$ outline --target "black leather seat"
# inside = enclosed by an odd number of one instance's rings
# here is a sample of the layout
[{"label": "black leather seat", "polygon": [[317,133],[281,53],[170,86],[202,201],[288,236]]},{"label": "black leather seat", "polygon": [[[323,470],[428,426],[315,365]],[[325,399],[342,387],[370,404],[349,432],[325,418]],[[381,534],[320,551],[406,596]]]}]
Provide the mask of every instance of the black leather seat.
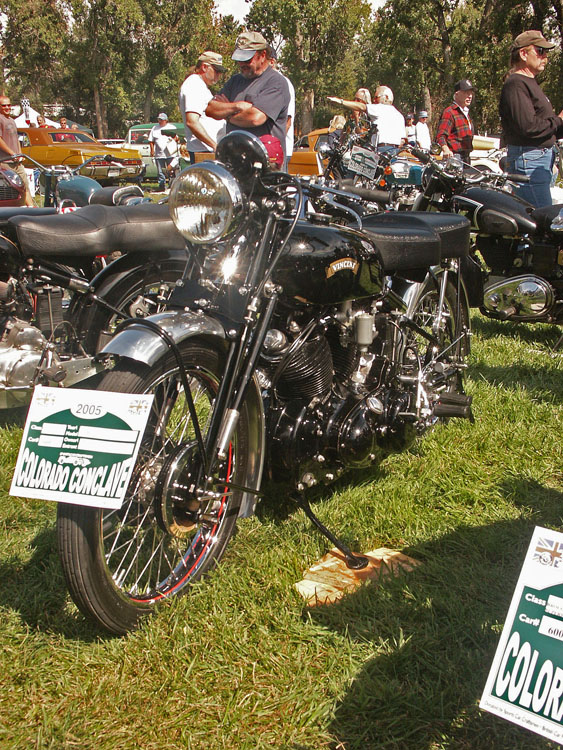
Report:
[{"label": "black leather seat", "polygon": [[25,216],[29,218],[35,218],[43,216],[53,215],[57,212],[55,207],[44,208],[34,207],[17,206],[15,207],[0,207],[0,233],[5,235],[12,239],[16,238],[14,228],[9,225],[9,220],[17,216]]},{"label": "black leather seat", "polygon": [[186,242],[173,223],[166,204],[153,204],[145,203],[131,206],[110,206],[94,205],[81,208],[73,213],[35,218],[21,215],[10,220],[8,224],[16,232],[18,242],[23,253],[38,256],[64,256],[73,255],[84,257],[109,254],[115,251],[156,253],[160,250],[185,250]]},{"label": "black leather seat", "polygon": [[549,206],[534,209],[532,213],[532,217],[536,223],[539,230],[543,232],[547,232],[550,231],[550,226],[552,222],[558,215],[563,206],[562,204],[557,204]]},{"label": "black leather seat", "polygon": [[423,269],[433,265],[437,265],[445,258],[463,257],[469,253],[469,236],[470,222],[464,217],[452,214],[417,212],[386,212],[362,218],[363,229],[370,235],[380,252],[385,270],[389,272],[398,272],[417,269]]}]

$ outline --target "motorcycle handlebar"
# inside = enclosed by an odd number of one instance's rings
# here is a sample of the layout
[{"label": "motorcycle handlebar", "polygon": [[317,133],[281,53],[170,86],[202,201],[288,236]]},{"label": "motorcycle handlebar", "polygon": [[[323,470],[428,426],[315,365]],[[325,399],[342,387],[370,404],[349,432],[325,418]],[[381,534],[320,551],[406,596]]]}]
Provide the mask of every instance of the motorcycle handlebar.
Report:
[{"label": "motorcycle handlebar", "polygon": [[431,155],[427,152],[417,147],[412,146],[410,149],[411,153],[420,161],[424,164],[429,164],[432,160]]},{"label": "motorcycle handlebar", "polygon": [[525,184],[530,182],[530,177],[528,176],[517,174],[507,174],[505,175],[508,181],[515,182]]},{"label": "motorcycle handlebar", "polygon": [[352,184],[349,184],[345,179],[338,182],[339,188],[346,192],[351,193],[365,200],[378,203],[379,204],[388,204],[391,199],[391,193],[388,191],[376,189],[375,190],[366,188],[358,187]]}]

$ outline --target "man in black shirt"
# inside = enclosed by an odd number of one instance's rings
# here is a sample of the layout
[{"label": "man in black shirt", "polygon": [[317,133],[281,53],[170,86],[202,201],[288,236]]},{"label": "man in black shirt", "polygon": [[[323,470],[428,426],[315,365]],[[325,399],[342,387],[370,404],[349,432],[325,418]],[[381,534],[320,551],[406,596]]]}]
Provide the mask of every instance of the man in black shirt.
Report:
[{"label": "man in black shirt", "polygon": [[499,108],[503,131],[504,142],[508,147],[509,172],[525,175],[530,178],[529,184],[519,186],[517,193],[536,207],[551,205],[550,187],[554,158],[553,147],[557,137],[563,136],[563,111],[556,116],[551,105],[535,78],[546,66],[548,52],[556,46],[545,39],[540,31],[530,30],[517,36],[511,47],[511,69],[502,89]]}]

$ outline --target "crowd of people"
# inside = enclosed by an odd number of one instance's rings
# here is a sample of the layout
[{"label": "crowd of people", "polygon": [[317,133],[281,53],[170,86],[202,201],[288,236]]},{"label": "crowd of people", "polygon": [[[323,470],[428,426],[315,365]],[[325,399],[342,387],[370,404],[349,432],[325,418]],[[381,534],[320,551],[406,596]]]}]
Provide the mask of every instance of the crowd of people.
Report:
[{"label": "crowd of people", "polygon": [[[222,133],[237,128],[248,130],[265,140],[272,162],[286,167],[294,139],[287,137],[295,116],[295,96],[290,82],[275,69],[275,52],[259,32],[245,32],[238,37],[232,59],[238,62],[239,72],[232,76],[214,97],[208,86],[215,84],[224,70],[221,56],[211,51],[204,52],[198,60],[195,72],[184,81],[180,95],[180,107],[190,139],[190,161],[194,161],[196,152],[213,150]],[[540,31],[530,30],[517,36],[511,45],[510,69],[502,89],[499,109],[504,141],[508,152],[509,171],[529,177],[529,183],[518,188],[520,195],[535,206],[551,204],[550,188],[556,138],[563,137],[563,110],[557,116],[535,77],[546,67],[548,52],[556,46],[545,39]],[[432,139],[428,123],[428,111],[420,110],[416,119],[412,113],[405,118],[394,105],[394,94],[388,86],[380,85],[374,91],[373,102],[368,87],[358,88],[353,101],[330,95],[327,100],[349,110],[357,116],[361,113],[378,125],[377,147],[382,151],[396,148],[408,143],[429,149]],[[455,82],[452,102],[441,112],[435,137],[445,156],[459,156],[464,163],[470,163],[474,132],[470,110],[474,97],[474,86],[468,78]]]},{"label": "crowd of people", "polygon": [[[181,146],[175,138],[173,153],[169,148],[171,139],[165,132],[168,122],[167,114],[162,111],[148,138],[157,168],[159,189],[163,189],[178,160],[183,156],[193,164],[201,153],[213,152],[222,136],[236,129],[248,130],[263,141],[273,167],[286,169],[293,150],[293,132],[295,117],[295,91],[291,81],[278,70],[276,52],[261,33],[245,31],[237,39],[232,59],[238,63],[239,71],[230,77],[215,95],[211,90],[226,71],[221,54],[210,50],[203,51],[180,88],[179,107],[185,128],[186,142]],[[520,195],[536,207],[551,203],[550,188],[556,138],[563,137],[563,110],[557,116],[535,77],[546,67],[549,51],[556,46],[545,39],[540,31],[530,30],[518,35],[511,45],[510,67],[502,89],[499,109],[504,143],[508,150],[509,171],[529,177],[529,183],[518,188]],[[372,98],[368,87],[358,88],[353,101],[330,95],[328,101],[348,109],[357,120],[362,114],[377,124],[376,148],[386,151],[410,144],[429,150],[432,139],[425,110],[403,116],[395,106],[393,92],[388,86],[378,85]],[[474,131],[470,110],[474,96],[474,86],[466,77],[455,84],[452,103],[443,110],[438,122],[435,139],[446,156],[459,156],[465,164],[470,162]],[[15,156],[17,170],[27,186],[14,120],[8,116],[11,108],[9,97],[0,96],[0,155]],[[37,115],[37,127],[46,127],[44,115]],[[65,117],[58,123],[63,130],[69,125]],[[32,205],[31,194],[26,190],[26,205]]]}]

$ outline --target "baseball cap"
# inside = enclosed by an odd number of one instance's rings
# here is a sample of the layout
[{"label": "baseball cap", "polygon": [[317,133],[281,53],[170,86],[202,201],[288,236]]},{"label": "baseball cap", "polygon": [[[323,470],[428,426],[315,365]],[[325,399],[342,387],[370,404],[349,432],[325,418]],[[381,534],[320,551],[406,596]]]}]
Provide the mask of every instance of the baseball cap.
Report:
[{"label": "baseball cap", "polygon": [[240,34],[236,41],[236,47],[232,57],[232,59],[238,62],[247,62],[253,57],[256,51],[264,50],[268,48],[269,46],[262,34],[258,32],[249,32],[247,31]]},{"label": "baseball cap", "polygon": [[284,159],[283,149],[280,140],[274,136],[268,134],[260,136],[259,140],[265,145],[268,154],[269,160],[275,164],[278,168],[282,166]]},{"label": "baseball cap", "polygon": [[534,45],[546,49],[552,49],[556,47],[556,45],[547,41],[541,32],[537,30],[530,30],[522,33],[515,38],[512,44],[511,50],[520,49],[527,46]]},{"label": "baseball cap", "polygon": [[428,112],[424,110],[423,110],[418,113],[418,118],[427,118],[428,116]]},{"label": "baseball cap", "polygon": [[160,120],[168,120],[168,117],[166,113],[161,112],[160,114],[159,112],[157,119]]},{"label": "baseball cap", "polygon": [[466,79],[463,79],[455,83],[454,90],[456,92],[461,90],[462,91],[474,90],[473,84],[470,81]]},{"label": "baseball cap", "polygon": [[199,63],[207,63],[212,65],[217,71],[225,73],[226,69],[223,65],[223,60],[222,56],[218,53],[211,51],[204,51],[199,57],[197,61]]}]

